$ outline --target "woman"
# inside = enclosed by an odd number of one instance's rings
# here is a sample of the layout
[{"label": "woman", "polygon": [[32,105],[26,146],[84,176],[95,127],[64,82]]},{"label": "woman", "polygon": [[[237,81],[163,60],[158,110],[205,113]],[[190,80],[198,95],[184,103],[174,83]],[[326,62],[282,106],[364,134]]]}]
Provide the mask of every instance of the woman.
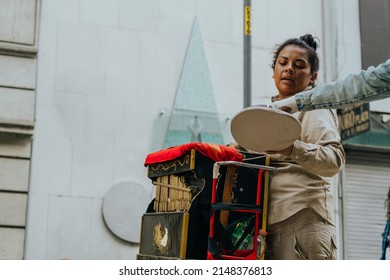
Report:
[{"label": "woman", "polygon": [[[293,114],[302,124],[300,139],[295,141],[291,146],[281,151],[270,152],[272,166],[277,167],[277,171],[273,172],[270,185],[268,228],[267,243],[269,259],[336,259],[335,227],[330,179],[340,171],[345,161],[345,155],[338,132],[336,115],[330,110],[317,110],[304,113],[300,112]],[[272,67],[273,71],[273,77],[278,93],[272,100],[282,100],[302,91],[314,87],[319,67],[319,59],[316,50],[318,45],[312,35],[308,34],[301,37],[287,40],[275,50]]]}]

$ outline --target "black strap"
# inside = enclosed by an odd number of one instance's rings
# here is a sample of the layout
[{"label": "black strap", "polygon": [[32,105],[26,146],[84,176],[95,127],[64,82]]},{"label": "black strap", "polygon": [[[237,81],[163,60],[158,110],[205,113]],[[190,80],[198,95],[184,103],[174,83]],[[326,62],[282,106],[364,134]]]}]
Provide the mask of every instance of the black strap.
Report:
[{"label": "black strap", "polygon": [[255,205],[249,204],[228,203],[220,203],[216,202],[211,205],[211,209],[212,211],[221,210],[233,210],[231,211],[238,210],[246,210],[258,212],[262,212],[262,208]]}]

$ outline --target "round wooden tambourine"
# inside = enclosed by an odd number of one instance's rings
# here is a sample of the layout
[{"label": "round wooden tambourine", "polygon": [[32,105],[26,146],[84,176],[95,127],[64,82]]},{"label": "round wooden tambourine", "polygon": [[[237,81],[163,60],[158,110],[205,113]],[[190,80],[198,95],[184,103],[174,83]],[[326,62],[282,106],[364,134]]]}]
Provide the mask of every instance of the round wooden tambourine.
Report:
[{"label": "round wooden tambourine", "polygon": [[301,131],[301,123],[290,114],[280,110],[261,105],[249,107],[237,113],[231,120],[231,133],[235,141],[242,147],[246,149],[261,153],[269,151],[280,151],[292,145],[295,140],[299,139]]}]

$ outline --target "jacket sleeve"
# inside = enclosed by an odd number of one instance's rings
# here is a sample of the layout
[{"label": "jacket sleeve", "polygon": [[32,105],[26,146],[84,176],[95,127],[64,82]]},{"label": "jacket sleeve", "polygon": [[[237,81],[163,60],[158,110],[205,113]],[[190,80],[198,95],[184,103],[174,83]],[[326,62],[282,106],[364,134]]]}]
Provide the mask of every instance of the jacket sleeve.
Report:
[{"label": "jacket sleeve", "polygon": [[342,145],[338,131],[337,124],[337,120],[330,110],[318,110],[314,111],[302,113],[304,114],[301,121],[302,125],[302,130],[300,139],[295,141],[293,149],[289,157],[308,171],[324,177],[332,177],[338,173],[342,168],[345,162],[345,152]]},{"label": "jacket sleeve", "polygon": [[370,67],[366,70],[362,70],[359,74],[350,74],[344,79],[336,81],[332,83],[320,85],[312,89],[296,94],[295,98],[297,105],[298,111],[304,111],[325,108],[334,109],[339,108],[358,102],[368,102],[382,99],[390,97],[390,59],[389,59],[376,67]]}]

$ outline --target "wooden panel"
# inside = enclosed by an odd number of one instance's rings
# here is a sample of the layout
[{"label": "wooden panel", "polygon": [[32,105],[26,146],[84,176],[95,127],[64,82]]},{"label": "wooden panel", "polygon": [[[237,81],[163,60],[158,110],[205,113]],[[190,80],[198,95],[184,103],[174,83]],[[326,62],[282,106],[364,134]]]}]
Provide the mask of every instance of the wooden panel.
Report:
[{"label": "wooden panel", "polygon": [[35,92],[31,90],[24,90],[9,88],[0,88],[0,120],[6,120],[25,121],[34,122],[34,110],[35,96]]},{"label": "wooden panel", "polygon": [[28,190],[29,168],[30,164],[30,160],[20,159],[4,158],[0,158],[0,190],[16,191],[23,192],[27,192]]},{"label": "wooden panel", "polygon": [[16,228],[0,228],[0,260],[22,260],[24,255],[24,249],[25,231],[24,229]]},{"label": "wooden panel", "polygon": [[36,23],[37,7],[38,0],[0,0],[0,41],[14,43],[16,44],[33,45],[35,44],[36,32]]},{"label": "wooden panel", "polygon": [[35,89],[36,77],[36,59],[32,58],[20,57],[14,56],[0,55],[0,86],[9,87],[21,88],[26,89]]},{"label": "wooden panel", "polygon": [[175,213],[157,213],[143,214],[142,220],[140,250],[140,255],[154,256],[153,258],[159,257],[166,258],[171,258],[184,259],[186,252],[187,235],[188,225],[188,213],[182,212],[177,212]]},{"label": "wooden panel", "polygon": [[15,226],[24,227],[26,224],[27,197],[27,194],[15,193],[0,192],[0,225],[7,226]]},{"label": "wooden panel", "polygon": [[29,137],[12,134],[0,133],[0,156],[18,157],[25,158],[30,158],[31,154],[31,138]]},{"label": "wooden panel", "polygon": [[150,178],[154,178],[158,176],[174,174],[176,174],[195,169],[194,168],[195,154],[196,153],[194,149],[191,149],[191,150],[187,152],[183,155],[175,159],[164,162],[153,164],[149,166],[148,167],[148,177]]}]

